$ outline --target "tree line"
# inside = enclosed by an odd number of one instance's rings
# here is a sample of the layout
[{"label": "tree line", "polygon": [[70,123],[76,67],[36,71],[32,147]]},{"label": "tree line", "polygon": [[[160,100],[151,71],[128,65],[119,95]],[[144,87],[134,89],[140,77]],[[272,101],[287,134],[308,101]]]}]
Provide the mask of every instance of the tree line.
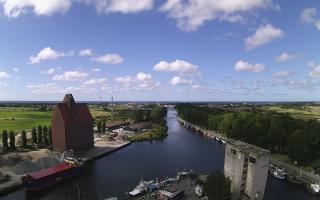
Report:
[{"label": "tree line", "polygon": [[300,165],[307,165],[320,156],[320,123],[316,120],[311,120],[295,119],[286,113],[278,113],[271,111],[257,110],[249,111],[236,111],[236,110],[213,108],[206,106],[199,106],[188,104],[178,104],[176,108],[181,118],[189,122],[225,135],[230,138],[241,140],[254,145],[270,150],[272,153],[287,154],[290,159]]},{"label": "tree line", "polygon": [[[24,148],[30,148],[30,146],[35,145],[41,146],[43,147],[48,146],[52,144],[52,134],[51,127],[43,126],[40,125],[36,128],[32,128],[31,133],[31,141],[28,141],[27,136],[27,132],[24,130],[21,131],[21,147]],[[14,151],[16,148],[15,133],[12,131],[3,130],[2,133],[2,148],[5,150],[9,150]]]}]

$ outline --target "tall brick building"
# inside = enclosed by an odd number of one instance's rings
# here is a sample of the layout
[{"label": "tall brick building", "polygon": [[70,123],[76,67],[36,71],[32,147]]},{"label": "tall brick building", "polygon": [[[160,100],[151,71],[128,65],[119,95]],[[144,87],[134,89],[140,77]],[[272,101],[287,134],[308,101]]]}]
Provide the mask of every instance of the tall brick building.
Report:
[{"label": "tall brick building", "polygon": [[63,152],[66,150],[83,150],[91,148],[94,144],[93,131],[93,119],[91,114],[86,104],[82,103],[76,103],[72,95],[73,94],[66,94],[62,103],[57,104],[53,113],[52,122],[52,143],[54,151]]}]

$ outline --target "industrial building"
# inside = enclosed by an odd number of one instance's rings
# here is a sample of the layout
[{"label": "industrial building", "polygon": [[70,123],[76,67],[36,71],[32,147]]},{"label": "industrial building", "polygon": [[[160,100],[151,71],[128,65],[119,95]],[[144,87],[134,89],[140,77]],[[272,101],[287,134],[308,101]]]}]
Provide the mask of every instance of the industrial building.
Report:
[{"label": "industrial building", "polygon": [[233,140],[229,140],[225,147],[225,156],[224,171],[225,175],[231,180],[231,185],[232,199],[234,200],[245,199],[262,200],[264,195],[265,188],[268,174],[270,155],[269,151],[256,146],[252,145],[239,141]]},{"label": "industrial building", "polygon": [[52,120],[52,140],[53,150],[59,152],[63,152],[67,150],[85,150],[90,148],[94,146],[93,127],[93,119],[91,114],[86,104],[82,103],[76,103],[72,95],[73,94],[66,94],[62,103],[57,104],[54,110]]}]

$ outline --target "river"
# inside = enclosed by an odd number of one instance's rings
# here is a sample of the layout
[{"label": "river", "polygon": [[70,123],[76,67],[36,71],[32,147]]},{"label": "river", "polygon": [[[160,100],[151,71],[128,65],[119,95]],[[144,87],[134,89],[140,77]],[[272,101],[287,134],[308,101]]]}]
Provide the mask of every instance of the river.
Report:
[{"label": "river", "polygon": [[[115,196],[119,199],[123,199],[125,193],[137,185],[141,178],[148,179],[161,178],[165,176],[174,176],[179,169],[192,169],[197,173],[206,174],[218,170],[222,171],[224,162],[224,145],[212,140],[206,139],[186,128],[181,126],[177,119],[177,113],[171,109],[167,114],[168,137],[162,141],[145,142],[135,143],[121,150],[107,156],[101,158],[87,165],[83,173],[79,176],[55,187],[37,196],[27,196],[25,190],[21,189],[0,198],[1,199],[43,199],[47,200],[60,199],[78,199],[78,190],[82,199],[97,199],[99,195],[105,197],[110,197]],[[266,200],[282,200],[286,199],[295,200],[315,200],[317,198],[308,194],[301,189],[289,183],[269,177],[264,198]]]}]

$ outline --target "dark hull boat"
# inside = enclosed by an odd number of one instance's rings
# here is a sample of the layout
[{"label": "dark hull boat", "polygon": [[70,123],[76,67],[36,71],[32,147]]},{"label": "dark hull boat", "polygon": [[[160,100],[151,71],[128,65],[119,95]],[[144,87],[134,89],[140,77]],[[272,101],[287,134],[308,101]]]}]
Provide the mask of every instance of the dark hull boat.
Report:
[{"label": "dark hull boat", "polygon": [[82,170],[84,166],[83,163],[78,162],[76,163],[62,163],[50,168],[40,170],[40,171],[29,173],[21,178],[24,186],[25,186],[27,192],[28,191],[40,191],[46,189],[55,185],[71,178],[79,174]]}]

